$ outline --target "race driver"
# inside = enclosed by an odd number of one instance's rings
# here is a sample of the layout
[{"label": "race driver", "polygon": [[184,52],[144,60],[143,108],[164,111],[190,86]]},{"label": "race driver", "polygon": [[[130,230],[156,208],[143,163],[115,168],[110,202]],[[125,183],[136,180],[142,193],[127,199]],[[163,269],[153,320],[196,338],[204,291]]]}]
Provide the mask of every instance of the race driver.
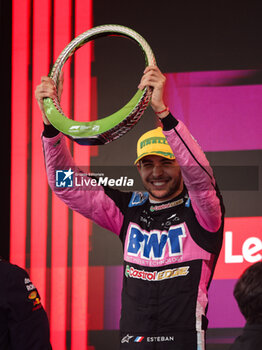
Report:
[{"label": "race driver", "polygon": [[183,123],[172,116],[164,102],[163,95],[166,78],[156,66],[149,66],[145,70],[138,89],[148,86],[153,88],[151,104],[153,110],[162,123],[163,128],[154,129],[141,136],[137,145],[137,158],[135,162],[145,188],[147,192],[123,192],[103,186],[90,187],[90,190],[80,191],[75,188],[56,188],[55,173],[57,169],[69,169],[75,166],[72,158],[66,146],[65,137],[52,126],[45,115],[43,107],[43,98],[48,97],[60,96],[62,89],[62,82],[57,91],[51,79],[44,77],[36,90],[36,97],[42,113],[44,123],[43,144],[48,181],[52,189],[70,208],[93,220],[101,226],[117,234],[122,242],[124,261],[121,317],[120,324],[120,349],[205,350],[205,332],[208,322],[206,317],[207,303],[207,292],[222,244],[224,209],[221,196],[218,190],[212,171],[204,154]]}]

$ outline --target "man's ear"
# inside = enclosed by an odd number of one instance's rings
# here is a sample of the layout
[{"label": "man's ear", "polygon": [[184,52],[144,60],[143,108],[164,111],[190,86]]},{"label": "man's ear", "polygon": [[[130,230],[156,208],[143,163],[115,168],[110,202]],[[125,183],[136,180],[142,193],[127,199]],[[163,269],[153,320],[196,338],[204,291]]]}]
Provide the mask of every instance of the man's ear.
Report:
[{"label": "man's ear", "polygon": [[139,160],[138,163],[136,165],[137,169],[140,174],[141,171],[141,165]]}]

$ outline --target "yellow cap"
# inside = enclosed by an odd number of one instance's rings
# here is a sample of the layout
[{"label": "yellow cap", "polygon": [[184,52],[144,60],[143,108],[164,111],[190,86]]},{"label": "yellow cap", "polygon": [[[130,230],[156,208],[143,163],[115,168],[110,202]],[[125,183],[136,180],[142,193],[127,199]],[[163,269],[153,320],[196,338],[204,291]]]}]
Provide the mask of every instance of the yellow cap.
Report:
[{"label": "yellow cap", "polygon": [[175,159],[175,157],[170,146],[169,145],[162,131],[162,130],[161,126],[157,128],[149,131],[142,135],[139,139],[137,143],[137,158],[134,164],[136,164],[139,160],[148,155],[156,155],[161,156],[165,158],[171,159]]}]

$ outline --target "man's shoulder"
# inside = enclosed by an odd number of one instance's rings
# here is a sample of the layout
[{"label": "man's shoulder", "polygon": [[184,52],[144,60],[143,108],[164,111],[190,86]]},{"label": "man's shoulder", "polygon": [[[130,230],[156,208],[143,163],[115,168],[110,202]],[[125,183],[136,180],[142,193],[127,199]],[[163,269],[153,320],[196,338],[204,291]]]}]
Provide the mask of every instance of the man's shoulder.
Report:
[{"label": "man's shoulder", "polygon": [[140,206],[144,204],[147,200],[149,196],[148,192],[137,191],[129,192],[120,191],[109,187],[104,187],[105,192],[107,196],[111,198],[115,203],[122,211],[126,211],[126,209]]},{"label": "man's shoulder", "polygon": [[1,259],[0,262],[0,276],[7,276],[11,274],[13,276],[17,277],[24,276],[28,276],[27,272],[22,268],[17,265],[13,264],[8,261]]},{"label": "man's shoulder", "polygon": [[134,207],[140,206],[144,204],[147,200],[149,196],[148,192],[144,192],[136,191],[137,192],[133,192],[128,205],[129,208]]}]

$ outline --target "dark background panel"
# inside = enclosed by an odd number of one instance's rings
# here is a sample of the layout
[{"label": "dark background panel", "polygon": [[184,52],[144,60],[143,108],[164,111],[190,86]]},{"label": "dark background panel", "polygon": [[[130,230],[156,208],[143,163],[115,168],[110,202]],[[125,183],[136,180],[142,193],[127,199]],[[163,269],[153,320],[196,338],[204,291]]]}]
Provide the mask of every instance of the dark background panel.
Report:
[{"label": "dark background panel", "polygon": [[[106,24],[120,24],[130,27],[140,33],[149,43],[155,54],[157,63],[163,72],[171,72],[261,68],[262,50],[260,43],[262,28],[259,15],[262,6],[259,1],[246,2],[237,4],[233,1],[223,2],[166,1],[161,3],[145,1],[134,1],[128,6],[120,0],[111,1],[95,0],[94,5],[94,26]],[[97,76],[98,96],[98,116],[103,117],[122,107],[134,93],[143,71],[144,62],[141,50],[132,41],[121,38],[104,38],[95,41],[95,59],[93,67],[93,75]],[[98,158],[93,158],[93,164],[117,165],[122,164],[129,165],[135,157],[136,140],[143,132],[154,126],[155,117],[149,108],[135,128],[122,138],[100,149]]]},{"label": "dark background panel", "polygon": [[148,40],[156,56],[161,69],[166,72],[204,70],[257,68],[261,66],[262,49],[259,38],[261,34],[261,18],[262,4],[259,0],[251,1],[195,1],[191,0],[187,1],[133,1],[128,4],[120,0],[116,0],[108,2],[104,0],[94,0],[94,25],[109,24],[120,24],[128,26],[137,31]]},{"label": "dark background panel", "polygon": [[214,173],[216,177],[218,184],[221,189],[226,209],[226,217],[243,217],[262,216],[262,190],[261,186],[262,182],[262,150],[256,150],[252,151],[207,152],[206,155],[214,169]]}]

